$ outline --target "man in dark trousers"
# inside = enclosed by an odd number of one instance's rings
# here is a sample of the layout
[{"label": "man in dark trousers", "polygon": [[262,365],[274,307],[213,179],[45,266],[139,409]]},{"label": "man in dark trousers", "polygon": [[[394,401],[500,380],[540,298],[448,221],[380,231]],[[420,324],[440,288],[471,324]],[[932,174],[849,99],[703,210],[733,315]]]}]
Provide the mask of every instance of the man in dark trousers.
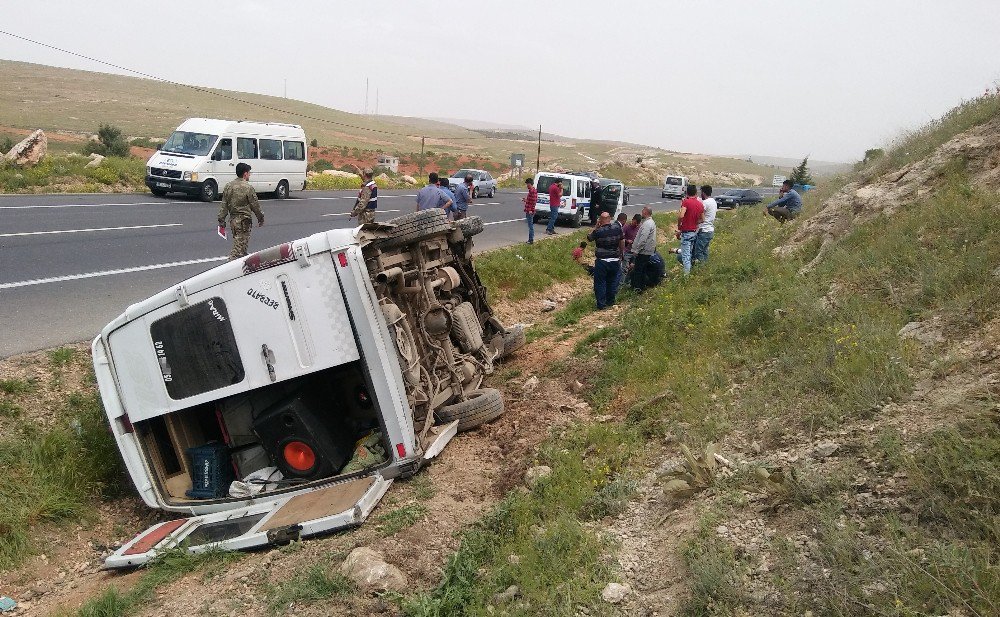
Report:
[{"label": "man in dark trousers", "polygon": [[249,181],[251,166],[245,163],[239,163],[236,167],[237,179],[229,183],[224,189],[217,219],[220,233],[225,230],[227,217],[232,231],[233,244],[229,260],[239,259],[248,255],[248,246],[252,228],[252,215],[256,216],[259,227],[264,225],[264,218],[255,189],[250,185]]},{"label": "man in dark trousers", "polygon": [[632,276],[632,287],[639,292],[643,292],[647,285],[647,269],[651,258],[655,253],[657,237],[656,225],[652,217],[652,210],[647,206],[642,209],[642,219],[632,244],[632,251],[635,255]]},{"label": "man in dark trousers", "polygon": [[595,225],[599,219],[600,215],[603,210],[603,194],[599,180],[593,179],[591,183],[591,199],[588,214],[592,225]]},{"label": "man in dark trousers", "polygon": [[620,280],[620,264],[624,248],[624,240],[622,228],[612,220],[610,214],[603,211],[593,231],[587,236],[588,240],[594,241],[596,246],[595,252],[594,283],[595,298],[598,311],[614,305],[617,291]]},{"label": "man in dark trousers", "polygon": [[782,184],[779,194],[779,198],[767,205],[764,213],[773,217],[781,223],[791,220],[797,217],[801,211],[802,207],[802,200],[800,195],[792,188],[793,184],[792,180],[786,179]]}]

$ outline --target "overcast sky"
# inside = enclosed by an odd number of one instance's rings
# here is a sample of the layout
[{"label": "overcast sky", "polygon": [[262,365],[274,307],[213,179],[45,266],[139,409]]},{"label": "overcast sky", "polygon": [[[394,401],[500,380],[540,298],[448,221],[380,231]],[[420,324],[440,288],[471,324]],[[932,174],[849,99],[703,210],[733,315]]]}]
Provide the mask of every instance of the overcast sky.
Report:
[{"label": "overcast sky", "polygon": [[[353,112],[364,109],[366,76],[370,81],[370,107],[374,109],[377,88],[381,114],[464,118],[535,127],[568,136],[624,140],[690,152],[721,154],[752,154],[848,161],[860,158],[866,148],[883,144],[904,130],[924,123],[1000,81],[1000,13],[996,0],[824,0],[573,1],[431,2],[399,0],[336,2],[244,0],[240,2],[171,0],[167,2],[88,0],[0,1],[0,28],[174,81],[281,96],[287,78],[288,96]],[[0,35],[0,58],[108,72],[109,68]]]}]

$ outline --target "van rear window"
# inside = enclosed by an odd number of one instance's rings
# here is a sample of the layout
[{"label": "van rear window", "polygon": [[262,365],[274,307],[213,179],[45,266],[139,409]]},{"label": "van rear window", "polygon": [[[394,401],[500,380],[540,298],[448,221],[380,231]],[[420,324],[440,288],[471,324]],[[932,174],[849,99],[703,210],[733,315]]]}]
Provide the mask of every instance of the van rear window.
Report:
[{"label": "van rear window", "polygon": [[539,193],[547,193],[552,185],[556,183],[562,183],[564,194],[566,193],[566,188],[569,184],[569,180],[547,176],[540,176],[536,187]]},{"label": "van rear window", "polygon": [[166,389],[171,399],[178,400],[241,382],[245,374],[224,300],[217,297],[188,307],[154,322],[150,328],[151,337]]},{"label": "van rear window", "polygon": [[683,178],[679,177],[667,177],[665,180],[665,185],[680,186],[683,184]]},{"label": "van rear window", "polygon": [[283,141],[284,151],[284,160],[294,160],[301,161],[305,160],[305,148],[303,142],[295,141]]}]

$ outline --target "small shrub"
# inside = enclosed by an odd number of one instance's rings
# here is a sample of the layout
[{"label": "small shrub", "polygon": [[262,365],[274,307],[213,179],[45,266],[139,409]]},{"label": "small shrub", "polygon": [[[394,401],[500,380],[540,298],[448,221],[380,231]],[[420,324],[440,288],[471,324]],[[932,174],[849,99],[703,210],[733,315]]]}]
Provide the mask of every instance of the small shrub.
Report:
[{"label": "small shrub", "polygon": [[268,604],[271,614],[277,614],[287,611],[293,605],[308,604],[333,597],[348,595],[354,588],[353,584],[346,578],[338,573],[330,574],[327,568],[319,564],[315,564],[302,570],[295,572],[286,580],[272,587],[269,591],[270,600]]},{"label": "small shrub", "polygon": [[314,147],[318,147],[318,140],[314,138],[310,142],[310,146],[316,148]]},{"label": "small shrub", "polygon": [[0,382],[0,391],[1,391],[7,394],[16,395],[28,393],[34,390],[36,386],[36,382],[32,379],[27,380],[15,379],[2,379]]},{"label": "small shrub", "polygon": [[121,157],[125,157],[129,156],[129,145],[122,130],[115,126],[108,124],[101,124],[97,134],[101,144],[106,148],[107,155]]},{"label": "small shrub", "polygon": [[317,159],[312,162],[311,166],[313,170],[320,173],[325,170],[332,169],[334,168],[334,165],[329,161],[325,159]]}]

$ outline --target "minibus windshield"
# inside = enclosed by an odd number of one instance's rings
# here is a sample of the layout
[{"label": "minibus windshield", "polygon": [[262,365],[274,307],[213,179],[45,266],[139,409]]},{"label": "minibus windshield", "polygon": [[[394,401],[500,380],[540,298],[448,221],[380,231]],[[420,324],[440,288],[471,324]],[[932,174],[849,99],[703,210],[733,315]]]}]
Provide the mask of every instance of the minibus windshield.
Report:
[{"label": "minibus windshield", "polygon": [[218,138],[217,135],[206,134],[181,131],[175,131],[160,149],[162,152],[184,154],[199,156],[204,156],[208,154]]}]

